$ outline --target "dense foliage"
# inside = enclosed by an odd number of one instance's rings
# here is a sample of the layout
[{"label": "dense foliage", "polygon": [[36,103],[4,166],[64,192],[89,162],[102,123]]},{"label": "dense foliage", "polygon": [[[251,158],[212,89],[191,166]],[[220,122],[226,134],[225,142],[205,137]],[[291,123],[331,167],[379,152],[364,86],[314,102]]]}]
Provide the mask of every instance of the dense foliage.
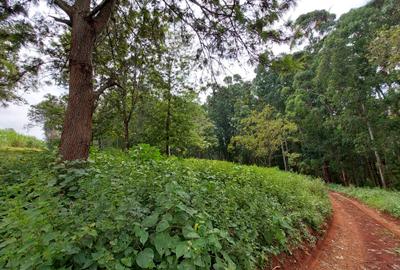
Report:
[{"label": "dense foliage", "polygon": [[319,229],[330,211],[325,187],[321,182],[302,176],[273,169],[242,166],[226,162],[189,159],[163,158],[158,151],[145,144],[128,151],[92,152],[92,159],[87,163],[52,163],[52,155],[45,153],[24,155],[24,160],[10,158],[0,169],[1,184],[4,188],[0,191],[0,239],[0,268],[5,269],[143,269],[147,268],[168,269],[254,269],[265,264],[265,258],[291,249],[304,240],[313,241],[308,228]]},{"label": "dense foliage", "polygon": [[346,194],[352,197],[356,198],[370,206],[390,214],[395,217],[400,218],[400,192],[397,191],[383,190],[379,188],[369,188],[365,187],[363,188],[351,186],[350,187],[346,187],[339,185],[329,185],[334,190]]},{"label": "dense foliage", "polygon": [[23,135],[20,134],[11,129],[0,129],[0,149],[3,148],[38,148],[36,149],[44,148],[45,144],[43,141],[37,139],[36,137]]},{"label": "dense foliage", "polygon": [[37,86],[37,74],[43,64],[43,60],[35,54],[23,54],[21,49],[31,46],[35,46],[39,49],[42,45],[37,39],[39,34],[43,29],[39,31],[40,20],[37,16],[38,22],[36,29],[31,20],[28,19],[28,6],[34,1],[21,0],[23,1],[16,1],[2,0],[0,3],[0,106],[6,106],[11,102],[20,102],[24,100],[21,89],[28,91]]},{"label": "dense foliage", "polygon": [[[315,11],[302,15],[295,21],[289,24],[292,30],[292,46],[300,45],[293,53],[270,57],[266,54],[261,55],[256,78],[251,82],[236,81],[223,87],[214,88],[206,104],[209,116],[216,126],[216,133],[219,138],[219,145],[216,149],[232,149],[227,153],[220,151],[214,153],[215,158],[240,161],[244,163],[271,164],[279,167],[322,177],[328,182],[340,182],[346,185],[350,184],[400,188],[399,160],[400,150],[400,113],[399,106],[400,88],[398,26],[400,15],[399,1],[372,1],[364,7],[351,10],[335,21],[335,16],[325,11]],[[263,132],[260,123],[271,117],[277,122],[289,121],[296,126],[297,132],[287,132],[281,124],[273,128],[273,123]],[[264,159],[257,158],[257,154],[260,150],[257,143],[257,131],[264,136],[275,133],[276,135],[261,146]],[[273,108],[274,113],[268,117],[263,116],[263,112],[269,107]],[[279,148],[274,141],[279,137],[286,138]],[[238,137],[246,147],[236,147]],[[251,119],[247,125],[242,122]],[[242,134],[252,134],[247,138]]]}]

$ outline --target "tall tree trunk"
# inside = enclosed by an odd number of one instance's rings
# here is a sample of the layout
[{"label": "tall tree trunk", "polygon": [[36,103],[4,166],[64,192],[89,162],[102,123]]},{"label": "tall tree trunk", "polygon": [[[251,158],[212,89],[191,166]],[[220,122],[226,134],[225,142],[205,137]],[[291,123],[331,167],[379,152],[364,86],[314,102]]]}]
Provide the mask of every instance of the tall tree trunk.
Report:
[{"label": "tall tree trunk", "polygon": [[72,28],[71,46],[69,60],[69,93],[67,109],[65,114],[64,123],[59,152],[63,160],[87,159],[92,135],[92,118],[97,96],[93,88],[93,73],[92,54],[94,49],[96,38],[105,27],[115,6],[116,0],[105,0],[92,10],[90,8],[91,0],[75,0],[73,7],[63,0],[54,0],[54,3],[68,15],[70,19],[69,21],[62,20]]},{"label": "tall tree trunk", "polygon": [[167,113],[165,125],[166,139],[165,148],[165,152],[167,156],[169,156],[171,155],[170,142],[170,130],[172,113],[171,112],[171,92],[169,89],[168,93],[167,104]]},{"label": "tall tree trunk", "polygon": [[[286,154],[289,153],[288,142],[287,144],[287,140],[285,137],[284,142],[285,147],[286,151]],[[286,155],[287,163],[288,171],[291,170],[288,157]]]},{"label": "tall tree trunk", "polygon": [[329,169],[329,163],[328,161],[324,161],[323,166],[322,165],[323,174],[325,182],[329,183],[333,182],[332,181]]},{"label": "tall tree trunk", "polygon": [[94,106],[93,76],[92,55],[96,35],[93,27],[88,24],[81,15],[76,14],[73,18],[71,49],[69,61],[69,93],[68,104],[64,121],[63,131],[61,137],[60,154],[64,160],[86,159],[88,158],[92,129],[92,118]]},{"label": "tall tree trunk", "polygon": [[169,58],[167,66],[168,66],[168,83],[167,87],[168,87],[166,95],[167,99],[167,112],[165,124],[165,133],[166,137],[165,148],[165,152],[167,156],[171,156],[170,139],[170,133],[172,117],[171,107],[172,93],[172,65],[173,59]]},{"label": "tall tree trunk", "polygon": [[367,165],[371,179],[375,185],[376,186],[378,187],[381,186],[381,182],[380,182],[378,173],[377,172],[377,168],[374,163],[373,160],[371,162],[370,158],[367,158]]},{"label": "tall tree trunk", "polygon": [[386,188],[386,183],[384,173],[384,167],[380,156],[376,146],[375,143],[375,139],[371,124],[370,123],[367,116],[366,111],[364,104],[362,104],[362,109],[366,117],[366,120],[368,131],[372,145],[374,154],[376,159],[376,166],[377,166],[380,178],[381,186],[384,188]]},{"label": "tall tree trunk", "polygon": [[343,182],[345,186],[349,186],[348,179],[347,180],[347,175],[344,169],[342,167],[341,171],[342,175],[342,182]]},{"label": "tall tree trunk", "polygon": [[129,121],[125,120],[123,121],[124,123],[124,148],[126,151],[129,150],[130,146],[129,141]]}]

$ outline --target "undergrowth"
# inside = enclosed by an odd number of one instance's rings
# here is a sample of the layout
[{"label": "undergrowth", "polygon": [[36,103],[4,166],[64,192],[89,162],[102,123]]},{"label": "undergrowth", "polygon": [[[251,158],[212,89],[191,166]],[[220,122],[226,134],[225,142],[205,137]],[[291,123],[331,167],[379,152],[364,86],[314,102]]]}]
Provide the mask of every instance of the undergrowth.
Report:
[{"label": "undergrowth", "polygon": [[347,187],[340,185],[331,185],[330,187],[334,190],[348,195],[352,197],[356,198],[370,206],[377,209],[385,212],[394,216],[395,217],[400,218],[400,192],[396,191],[386,190],[380,188],[358,187],[351,186]]},{"label": "undergrowth", "polygon": [[0,168],[1,183],[0,200],[0,269],[149,269],[252,269],[261,268],[267,263],[269,257],[294,248],[306,239],[311,239],[309,228],[319,229],[330,212],[330,207],[325,186],[318,180],[273,169],[237,165],[226,162],[191,159],[183,160],[173,158],[165,159],[153,148],[143,145],[125,153],[117,151],[93,152],[89,162],[60,163],[49,153],[30,153],[14,158],[9,157]]}]

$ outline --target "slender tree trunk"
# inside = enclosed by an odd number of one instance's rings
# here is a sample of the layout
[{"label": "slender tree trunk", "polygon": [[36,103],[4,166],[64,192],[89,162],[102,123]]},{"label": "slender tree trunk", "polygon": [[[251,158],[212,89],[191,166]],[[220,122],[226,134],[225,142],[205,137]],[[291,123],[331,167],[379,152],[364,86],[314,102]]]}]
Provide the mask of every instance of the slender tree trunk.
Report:
[{"label": "slender tree trunk", "polygon": [[324,180],[328,183],[331,183],[332,181],[329,169],[329,163],[328,161],[324,161],[322,169],[323,171]]},{"label": "slender tree trunk", "polygon": [[[376,146],[375,143],[375,139],[371,124],[367,117],[366,116],[366,120],[368,131],[372,145],[374,154],[376,159],[376,163],[378,170],[380,178],[381,186],[384,188],[386,188],[386,183],[384,173],[384,167],[380,156]],[[366,110],[364,104],[362,104],[362,108],[365,115],[366,115]]]},{"label": "slender tree trunk", "polygon": [[[288,145],[287,140],[285,137],[284,141],[286,152],[287,153],[289,153]],[[286,155],[287,163],[287,167],[289,172],[291,170],[288,158]]]},{"label": "slender tree trunk", "polygon": [[173,59],[168,59],[168,87],[166,95],[167,99],[167,112],[165,124],[165,141],[166,139],[165,146],[165,152],[167,156],[171,156],[170,139],[170,133],[172,117],[171,105],[172,95],[172,65]]},{"label": "slender tree trunk", "polygon": [[171,112],[171,94],[170,89],[168,93],[167,104],[167,113],[165,127],[166,137],[165,152],[167,156],[169,156],[171,155],[170,142],[170,130],[172,113]]},{"label": "slender tree trunk", "polygon": [[281,146],[281,148],[283,160],[285,171],[288,171],[288,167],[287,164],[285,151],[284,146],[282,141]]},{"label": "slender tree trunk", "polygon": [[124,148],[126,151],[129,150],[130,146],[129,141],[129,121],[125,120],[123,121],[124,123]]},{"label": "slender tree trunk", "polygon": [[344,169],[342,167],[341,171],[342,175],[342,180],[345,186],[349,186],[349,185],[346,173]]},{"label": "slender tree trunk", "polygon": [[353,172],[352,176],[353,174],[353,177],[355,186],[360,186],[359,177],[360,176]]},{"label": "slender tree trunk", "polygon": [[368,157],[367,162],[367,164],[369,172],[371,179],[375,185],[376,186],[378,187],[381,186],[381,181],[380,183],[379,176],[377,170],[377,168],[374,163],[375,162],[371,161]]}]

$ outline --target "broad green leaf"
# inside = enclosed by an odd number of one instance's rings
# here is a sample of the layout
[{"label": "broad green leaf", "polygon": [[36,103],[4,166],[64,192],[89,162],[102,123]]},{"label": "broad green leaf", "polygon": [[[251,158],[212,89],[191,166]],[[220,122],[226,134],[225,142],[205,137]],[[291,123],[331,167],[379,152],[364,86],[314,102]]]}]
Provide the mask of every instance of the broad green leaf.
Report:
[{"label": "broad green leaf", "polygon": [[159,214],[157,213],[153,213],[153,214],[145,218],[142,222],[142,226],[146,228],[152,227],[156,225],[158,220]]},{"label": "broad green leaf", "polygon": [[121,259],[121,263],[125,265],[126,266],[131,267],[132,265],[132,257],[126,257]]},{"label": "broad green leaf", "polygon": [[176,245],[175,249],[175,253],[178,259],[179,258],[182,256],[186,256],[190,252],[190,248],[185,240],[184,242],[180,242]]},{"label": "broad green leaf", "polygon": [[200,237],[196,231],[195,233],[195,231],[190,225],[186,225],[182,230],[183,236],[187,239],[193,239],[200,238]]},{"label": "broad green leaf", "polygon": [[145,248],[145,249],[139,252],[136,258],[136,262],[140,268],[152,268],[154,265],[153,258],[154,260],[154,254],[153,250],[149,248]]},{"label": "broad green leaf", "polygon": [[163,232],[165,233],[158,233],[154,238],[154,245],[157,251],[160,255],[164,255],[168,250],[169,247],[172,243],[172,238],[168,235],[170,234]]},{"label": "broad green leaf", "polygon": [[156,232],[160,232],[164,231],[170,227],[168,226],[170,226],[168,221],[166,220],[161,220],[158,224],[156,228]]},{"label": "broad green leaf", "polygon": [[149,233],[143,228],[139,226],[135,226],[134,231],[136,236],[139,237],[139,241],[144,245],[147,241],[149,236]]},{"label": "broad green leaf", "polygon": [[196,268],[196,267],[193,261],[189,259],[186,259],[182,261],[178,266],[178,270],[195,270]]}]

